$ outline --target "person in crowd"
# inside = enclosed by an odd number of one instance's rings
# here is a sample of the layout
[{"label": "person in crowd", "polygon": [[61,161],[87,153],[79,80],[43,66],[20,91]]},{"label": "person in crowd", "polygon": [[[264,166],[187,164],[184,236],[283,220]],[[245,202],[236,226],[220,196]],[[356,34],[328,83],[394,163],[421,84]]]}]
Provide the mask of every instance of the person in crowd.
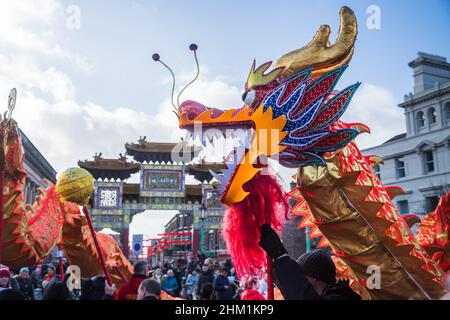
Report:
[{"label": "person in crowd", "polygon": [[231,259],[227,259],[224,264],[224,267],[229,271],[227,272],[231,273],[231,269],[233,269],[232,259],[231,261]]},{"label": "person in crowd", "polygon": [[247,276],[243,279],[243,283],[242,285],[243,291],[241,295],[240,300],[266,300],[264,296],[258,292],[258,282],[252,277]]},{"label": "person in crowd", "polygon": [[33,286],[35,299],[37,300],[41,300],[42,298],[42,289],[43,291],[42,282],[42,265],[40,264],[38,265],[37,265],[35,269],[31,274],[31,279]]},{"label": "person in crowd", "polygon": [[15,301],[20,300],[18,301],[25,300],[26,300],[25,297],[20,291],[9,288],[11,289],[6,289],[2,291],[0,291],[0,301]]},{"label": "person in crowd", "polygon": [[161,300],[161,286],[157,281],[150,279],[146,279],[141,283],[139,288],[138,291],[137,300]]},{"label": "person in crowd", "polygon": [[450,300],[450,271],[445,275],[446,281],[445,285],[446,287],[446,291],[447,293],[443,296],[442,296],[440,300]]},{"label": "person in crowd", "polygon": [[[182,285],[185,280],[185,279],[183,276],[184,273],[181,267],[174,267],[170,269],[173,271],[173,275],[177,282],[178,286],[177,290],[175,292],[175,296],[180,296],[180,292],[182,289]],[[172,266],[174,265],[172,262]]]},{"label": "person in crowd", "polygon": [[194,256],[191,256],[188,263],[186,273],[186,277],[188,277],[197,267],[197,262]]},{"label": "person in crowd", "polygon": [[119,288],[117,296],[118,300],[136,300],[137,295],[138,293],[138,289],[142,281],[147,278],[148,270],[148,263],[145,261],[138,261],[134,266],[134,272],[132,276],[128,281],[128,282],[123,285]]},{"label": "person in crowd", "polygon": [[[232,290],[232,296],[235,296],[237,290],[240,286],[239,280],[237,276],[236,269],[233,267],[232,266],[229,270],[228,280],[230,283]],[[225,267],[228,268],[226,264],[225,263]]]},{"label": "person in crowd", "polygon": [[214,291],[213,286],[212,284],[208,282],[209,283],[205,283],[201,289],[200,296],[200,300],[213,300],[213,293]]},{"label": "person in crowd", "polygon": [[21,268],[18,277],[17,275],[17,279],[19,286],[19,291],[24,295],[26,300],[35,300],[34,292],[32,282],[30,276],[30,272],[28,268],[27,267],[22,267],[24,268]]},{"label": "person in crowd", "polygon": [[105,278],[103,275],[99,275],[83,281],[81,287],[81,291],[80,300],[101,300],[104,298],[105,290]]},{"label": "person in crowd", "polygon": [[157,268],[154,272],[152,277],[150,278],[153,280],[157,281],[161,286],[163,279],[163,274],[161,269],[159,268]]},{"label": "person in crowd", "polygon": [[205,254],[200,252],[199,250],[197,254],[198,265],[201,266],[205,264],[206,256]]},{"label": "person in crowd", "polygon": [[239,286],[236,290],[235,294],[233,295],[232,300],[237,300],[237,301],[241,300],[241,295],[243,294],[244,290],[240,287]]},{"label": "person in crowd", "polygon": [[212,263],[212,258],[209,257],[204,260],[204,265],[208,265],[208,267],[210,267]]},{"label": "person in crowd", "polygon": [[198,291],[199,283],[199,276],[198,269],[194,269],[188,276],[186,280],[186,291],[188,299],[193,300],[195,299]]},{"label": "person in crowd", "polygon": [[25,300],[25,296],[20,292],[20,290],[12,288],[11,283],[12,277],[13,279],[12,274],[8,267],[3,265],[0,265],[0,300]]},{"label": "person in crowd", "polygon": [[214,281],[214,277],[212,269],[211,271],[208,265],[203,265],[202,270],[202,272],[199,278],[199,289],[201,293],[203,287],[207,284],[211,284],[212,285]]},{"label": "person in crowd", "polygon": [[11,274],[9,268],[5,266],[1,265],[0,266],[0,292],[4,291],[5,290],[11,289]]},{"label": "person in crowd", "polygon": [[42,300],[72,300],[72,296],[65,282],[58,280],[57,280],[48,285],[48,286],[43,296]]},{"label": "person in crowd", "polygon": [[323,249],[319,249],[302,255],[295,261],[290,258],[278,235],[268,224],[262,225],[260,240],[259,244],[274,261],[274,271],[278,286],[282,294],[286,300],[361,300],[361,297],[357,294],[349,287],[348,282],[336,283],[336,269],[329,252]]},{"label": "person in crowd", "polygon": [[114,283],[110,286],[109,285],[105,278],[105,280],[103,282],[104,290],[104,294],[101,300],[114,300],[114,299],[116,292],[116,287]]},{"label": "person in crowd", "polygon": [[177,296],[178,291],[179,287],[178,282],[174,276],[174,274],[173,270],[168,270],[167,275],[163,280],[162,283],[162,290],[166,291],[169,295],[173,296]]},{"label": "person in crowd", "polygon": [[[56,281],[56,276],[55,267],[52,265],[48,265],[47,268],[47,272],[42,281],[42,286],[44,290],[45,291],[47,287],[51,284]],[[44,293],[45,295],[45,292]]]},{"label": "person in crowd", "polygon": [[231,300],[233,296],[232,291],[231,285],[228,279],[228,273],[226,267],[221,267],[219,275],[214,279],[214,285],[213,285],[215,296],[215,300]]},{"label": "person in crowd", "polygon": [[267,293],[267,282],[265,278],[262,278],[258,279],[258,291],[261,295],[265,296]]},{"label": "person in crowd", "polygon": [[[230,270],[228,277],[228,281],[230,282],[233,296],[236,294],[236,291],[239,287],[239,279],[236,273],[236,269],[233,267],[231,267]],[[226,265],[224,266],[227,268],[228,268]]]},{"label": "person in crowd", "polygon": [[15,290],[20,292],[20,288],[19,283],[17,279],[14,274],[13,270],[10,270],[10,284],[11,288]]}]

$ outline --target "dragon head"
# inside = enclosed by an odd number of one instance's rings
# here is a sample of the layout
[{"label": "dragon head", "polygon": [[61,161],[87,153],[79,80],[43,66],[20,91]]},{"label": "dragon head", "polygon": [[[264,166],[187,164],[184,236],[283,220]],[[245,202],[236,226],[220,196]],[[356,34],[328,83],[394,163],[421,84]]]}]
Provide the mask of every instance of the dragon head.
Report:
[{"label": "dragon head", "polygon": [[339,92],[332,91],[351,58],[357,33],[357,22],[352,10],[344,6],[340,11],[341,23],[339,35],[334,45],[329,44],[330,27],[322,26],[308,45],[282,56],[271,71],[267,72],[272,63],[268,62],[257,68],[254,61],[249,74],[243,96],[244,106],[237,109],[220,110],[208,107],[194,101],[185,101],[179,106],[178,113],[179,127],[193,132],[201,124],[202,134],[208,137],[217,135],[218,131],[225,134],[244,130],[246,134],[243,145],[235,149],[227,158],[227,168],[222,171],[223,175],[212,173],[220,182],[218,187],[222,194],[221,199],[224,204],[229,205],[241,202],[248,194],[244,186],[248,182],[264,167],[263,163],[267,157],[274,158],[286,167],[298,167],[302,165],[324,165],[323,154],[340,149],[356,137],[359,131],[351,126],[333,126],[342,115],[358,87],[359,83],[350,86]]}]

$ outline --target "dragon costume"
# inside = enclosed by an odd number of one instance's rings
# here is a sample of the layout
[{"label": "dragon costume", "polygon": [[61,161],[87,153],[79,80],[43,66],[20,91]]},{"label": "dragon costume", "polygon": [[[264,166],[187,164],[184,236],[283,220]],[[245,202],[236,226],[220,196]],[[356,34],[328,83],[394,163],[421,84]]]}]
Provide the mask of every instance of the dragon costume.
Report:
[{"label": "dragon costume", "polygon": [[[2,229],[0,263],[13,268],[18,268],[38,264],[49,258],[55,246],[59,245],[66,255],[69,263],[80,267],[82,277],[89,277],[103,273],[97,251],[94,245],[92,236],[87,225],[86,217],[82,214],[77,204],[69,202],[63,202],[54,185],[41,192],[32,206],[25,205],[24,194],[25,180],[27,175],[23,165],[24,156],[23,149],[17,125],[13,119],[6,119],[1,122],[2,149],[0,153],[4,158],[4,171]],[[108,265],[113,280],[117,283],[121,282],[120,272],[127,277],[131,275],[132,267],[118,246],[114,238],[97,232],[97,237]],[[72,169],[73,180],[81,179],[82,169]],[[86,179],[94,179],[89,174]]]},{"label": "dragon costume", "polygon": [[[367,299],[438,299],[445,293],[442,285],[443,271],[436,260],[430,256],[415,237],[405,218],[401,216],[391,200],[402,189],[395,187],[384,187],[371,167],[381,160],[375,156],[364,157],[353,141],[358,134],[370,131],[367,127],[358,123],[345,123],[340,120],[360,84],[356,83],[336,92],[337,83],[351,59],[357,34],[357,20],[351,8],[343,7],[340,12],[341,22],[339,35],[334,45],[329,42],[330,27],[322,25],[314,38],[307,46],[288,53],[281,57],[270,71],[271,61],[257,68],[253,62],[246,84],[243,98],[245,105],[238,109],[221,110],[205,106],[195,101],[185,101],[178,107],[179,128],[190,130],[196,137],[198,124],[202,125],[203,135],[210,137],[229,130],[244,131],[248,133],[241,146],[236,148],[227,158],[227,168],[219,175],[212,172],[219,182],[217,187],[221,194],[221,201],[228,207],[224,227],[224,234],[234,262],[240,274],[260,272],[266,269],[264,252],[258,245],[260,226],[267,222],[280,231],[280,218],[287,213],[286,202],[281,188],[267,169],[267,157],[289,168],[299,168],[296,177],[298,187],[289,193],[297,202],[292,211],[305,217],[300,225],[313,227],[312,237],[322,236],[320,245],[331,247],[340,278],[352,279],[354,289]],[[375,289],[367,285],[371,269],[375,266],[380,273],[380,284]],[[427,242],[432,243],[443,237],[433,229]],[[432,219],[433,226],[439,224],[437,216]],[[445,232],[448,242],[448,227]]]}]

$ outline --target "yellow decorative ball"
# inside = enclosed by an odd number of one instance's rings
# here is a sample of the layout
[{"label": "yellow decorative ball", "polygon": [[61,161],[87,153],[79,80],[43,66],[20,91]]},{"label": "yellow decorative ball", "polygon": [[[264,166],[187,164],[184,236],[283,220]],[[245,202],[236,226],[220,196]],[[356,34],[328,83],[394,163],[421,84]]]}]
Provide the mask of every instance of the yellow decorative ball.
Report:
[{"label": "yellow decorative ball", "polygon": [[65,170],[59,177],[56,184],[56,192],[60,195],[62,203],[68,201],[84,206],[88,205],[89,199],[94,189],[94,179],[92,175],[86,170],[81,168],[76,167]]}]

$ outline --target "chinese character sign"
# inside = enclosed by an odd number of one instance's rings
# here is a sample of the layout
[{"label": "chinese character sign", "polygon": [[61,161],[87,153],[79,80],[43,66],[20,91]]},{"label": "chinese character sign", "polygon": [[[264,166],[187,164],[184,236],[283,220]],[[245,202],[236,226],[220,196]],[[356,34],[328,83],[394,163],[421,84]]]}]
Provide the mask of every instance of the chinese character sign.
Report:
[{"label": "chinese character sign", "polygon": [[99,207],[104,208],[114,208],[118,206],[118,190],[116,189],[102,189],[100,190],[99,201]]},{"label": "chinese character sign", "polygon": [[150,190],[180,190],[181,172],[157,171],[151,171],[149,170],[145,172],[145,189]]},{"label": "chinese character sign", "polygon": [[107,211],[113,214],[117,214],[121,213],[117,210],[121,210],[122,206],[122,191],[123,187],[122,183],[114,182],[96,182],[94,191],[95,199],[94,209],[98,210]]},{"label": "chinese character sign", "polygon": [[164,165],[144,164],[141,168],[141,182],[140,197],[184,197],[184,170],[183,166],[177,165]]}]

